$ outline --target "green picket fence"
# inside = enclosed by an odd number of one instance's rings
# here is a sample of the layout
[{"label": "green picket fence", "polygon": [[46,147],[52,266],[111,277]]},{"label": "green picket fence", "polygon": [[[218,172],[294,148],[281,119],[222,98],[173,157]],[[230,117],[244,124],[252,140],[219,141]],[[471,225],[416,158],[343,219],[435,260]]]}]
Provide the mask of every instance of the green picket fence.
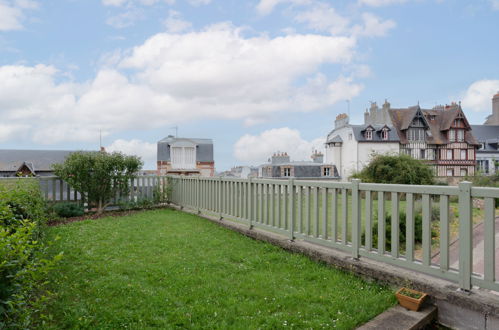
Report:
[{"label": "green picket fence", "polygon": [[[181,207],[191,209],[204,214],[245,223],[250,226],[281,233],[292,239],[301,239],[322,245],[347,251],[355,258],[368,258],[446,279],[455,282],[464,290],[471,290],[473,285],[499,292],[496,269],[496,234],[495,199],[499,197],[499,188],[475,188],[468,182],[461,182],[458,187],[373,184],[363,183],[357,180],[347,183],[301,180],[244,179],[172,176],[168,180],[172,186],[171,201]],[[483,200],[483,236],[481,243],[473,242],[473,200]],[[473,259],[483,258],[482,268],[478,271],[474,270]],[[401,210],[405,216],[405,229],[401,234]],[[456,238],[452,237],[452,223],[457,225]],[[436,220],[432,218],[436,208],[438,216]]]}]

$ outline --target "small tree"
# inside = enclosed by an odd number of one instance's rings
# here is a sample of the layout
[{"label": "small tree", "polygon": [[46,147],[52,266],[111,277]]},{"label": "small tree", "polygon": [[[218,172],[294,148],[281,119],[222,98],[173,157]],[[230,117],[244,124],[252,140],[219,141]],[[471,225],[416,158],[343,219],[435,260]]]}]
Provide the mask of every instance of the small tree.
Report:
[{"label": "small tree", "polygon": [[360,179],[364,182],[396,184],[412,184],[417,185],[434,184],[434,175],[432,170],[429,165],[420,160],[417,160],[407,155],[386,155],[375,154],[368,165],[361,171],[351,177]]},{"label": "small tree", "polygon": [[143,164],[139,157],[135,156],[127,156],[118,152],[109,153],[105,152],[77,152],[69,155],[63,164],[58,164],[54,165],[55,174],[64,180],[74,189],[82,195],[83,200],[87,201],[89,205],[97,208],[97,213],[101,214],[105,207],[109,205],[112,198],[116,196],[118,192],[126,195],[129,191],[129,182],[141,168]]}]

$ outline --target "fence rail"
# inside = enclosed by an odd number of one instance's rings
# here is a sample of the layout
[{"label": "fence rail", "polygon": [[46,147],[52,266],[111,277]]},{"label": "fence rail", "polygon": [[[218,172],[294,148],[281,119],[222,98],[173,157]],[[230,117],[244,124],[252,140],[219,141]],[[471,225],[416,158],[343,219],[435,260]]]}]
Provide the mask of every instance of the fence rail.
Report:
[{"label": "fence rail", "polygon": [[[129,181],[129,192],[126,194],[118,194],[114,199],[112,204],[117,204],[121,201],[139,201],[143,199],[152,199],[154,196],[154,192],[157,187],[166,187],[167,176],[139,176]],[[64,181],[58,177],[54,176],[48,177],[39,177],[40,188],[46,200],[50,202],[77,202],[82,200],[82,195],[71,187]]]},{"label": "fence rail", "polygon": [[[499,189],[471,187],[471,183],[463,182],[455,187],[371,184],[354,180],[348,183],[318,181],[189,177],[172,176],[170,181],[172,188],[171,201],[179,206],[203,213],[246,223],[250,226],[279,232],[293,239],[298,238],[325,246],[336,248],[350,252],[353,258],[368,258],[446,279],[459,284],[460,288],[468,291],[474,286],[499,291],[496,257],[496,232],[495,199],[499,197]],[[474,199],[483,199],[483,238],[474,238],[474,227],[472,212]],[[473,270],[481,263],[481,270]]]}]

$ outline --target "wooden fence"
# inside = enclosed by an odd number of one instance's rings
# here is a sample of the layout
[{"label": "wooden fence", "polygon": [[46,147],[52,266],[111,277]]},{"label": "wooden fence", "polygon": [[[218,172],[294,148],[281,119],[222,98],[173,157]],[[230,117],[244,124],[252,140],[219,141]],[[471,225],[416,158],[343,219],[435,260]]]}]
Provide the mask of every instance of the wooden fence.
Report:
[{"label": "wooden fence", "polygon": [[[470,290],[474,286],[499,291],[498,277],[496,263],[496,238],[495,199],[499,197],[499,188],[475,188],[468,182],[462,182],[457,187],[372,184],[362,183],[358,180],[347,183],[293,180],[211,178],[197,177],[176,177],[171,177],[172,192],[171,201],[179,206],[192,209],[205,214],[247,223],[251,227],[256,227],[281,233],[292,239],[296,238],[347,251],[355,258],[368,258],[446,279],[457,283],[463,290]],[[476,224],[472,213],[474,200],[481,200],[482,209],[478,211],[480,218]],[[474,229],[482,226],[483,237],[474,237]]]},{"label": "wooden fence", "polygon": [[[113,201],[115,205],[120,201],[139,201],[143,199],[152,199],[154,196],[154,191],[156,187],[160,187],[162,190],[166,185],[167,176],[139,176],[129,182],[130,186],[130,191],[126,194],[117,194]],[[61,202],[72,202],[81,201],[82,195],[73,189],[65,182],[61,179],[55,176],[49,177],[38,177],[42,193],[47,201],[56,203]]]}]

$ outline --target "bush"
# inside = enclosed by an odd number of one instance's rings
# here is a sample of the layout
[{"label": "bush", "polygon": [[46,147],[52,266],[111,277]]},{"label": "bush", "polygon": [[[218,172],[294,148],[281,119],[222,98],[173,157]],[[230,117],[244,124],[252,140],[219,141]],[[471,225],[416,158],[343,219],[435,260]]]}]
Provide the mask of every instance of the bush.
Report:
[{"label": "bush", "polygon": [[97,213],[102,213],[106,206],[109,205],[119,192],[124,196],[128,193],[130,180],[135,177],[143,164],[139,157],[133,156],[127,156],[118,152],[109,153],[105,152],[75,152],[68,156],[63,164],[58,164],[54,165],[55,174],[68,183],[74,189],[82,194],[83,199],[90,205],[97,208]]},{"label": "bush", "polygon": [[75,203],[58,203],[53,206],[53,210],[59,217],[63,217],[67,218],[71,217],[75,217],[84,215],[84,208],[81,204]]},{"label": "bush", "polygon": [[351,177],[360,179],[364,182],[379,183],[396,184],[430,185],[434,183],[434,175],[432,169],[425,163],[423,161],[414,159],[407,155],[380,155],[374,154],[370,162],[362,171],[356,173]]},{"label": "bush", "polygon": [[40,191],[37,181],[23,180],[11,185],[0,185],[0,318],[0,328],[26,328],[30,325],[32,313],[37,310],[44,298],[39,289],[45,276],[61,255],[51,259],[45,257],[45,245],[42,239],[43,227],[47,219],[46,212],[46,206]]},{"label": "bush", "polygon": [[[401,248],[405,247],[406,239],[406,215],[404,211],[400,211],[399,216],[399,240]],[[414,239],[415,243],[422,243],[422,228],[423,230],[422,221],[422,216],[419,212],[414,215]],[[391,215],[385,214],[385,249],[390,251],[391,247]],[[372,246],[377,248],[378,240],[378,222],[377,215],[375,215],[375,220],[373,221],[372,234]],[[437,236],[437,234],[432,228],[431,233],[432,238]],[[362,239],[365,243],[365,232],[362,235]]]}]

